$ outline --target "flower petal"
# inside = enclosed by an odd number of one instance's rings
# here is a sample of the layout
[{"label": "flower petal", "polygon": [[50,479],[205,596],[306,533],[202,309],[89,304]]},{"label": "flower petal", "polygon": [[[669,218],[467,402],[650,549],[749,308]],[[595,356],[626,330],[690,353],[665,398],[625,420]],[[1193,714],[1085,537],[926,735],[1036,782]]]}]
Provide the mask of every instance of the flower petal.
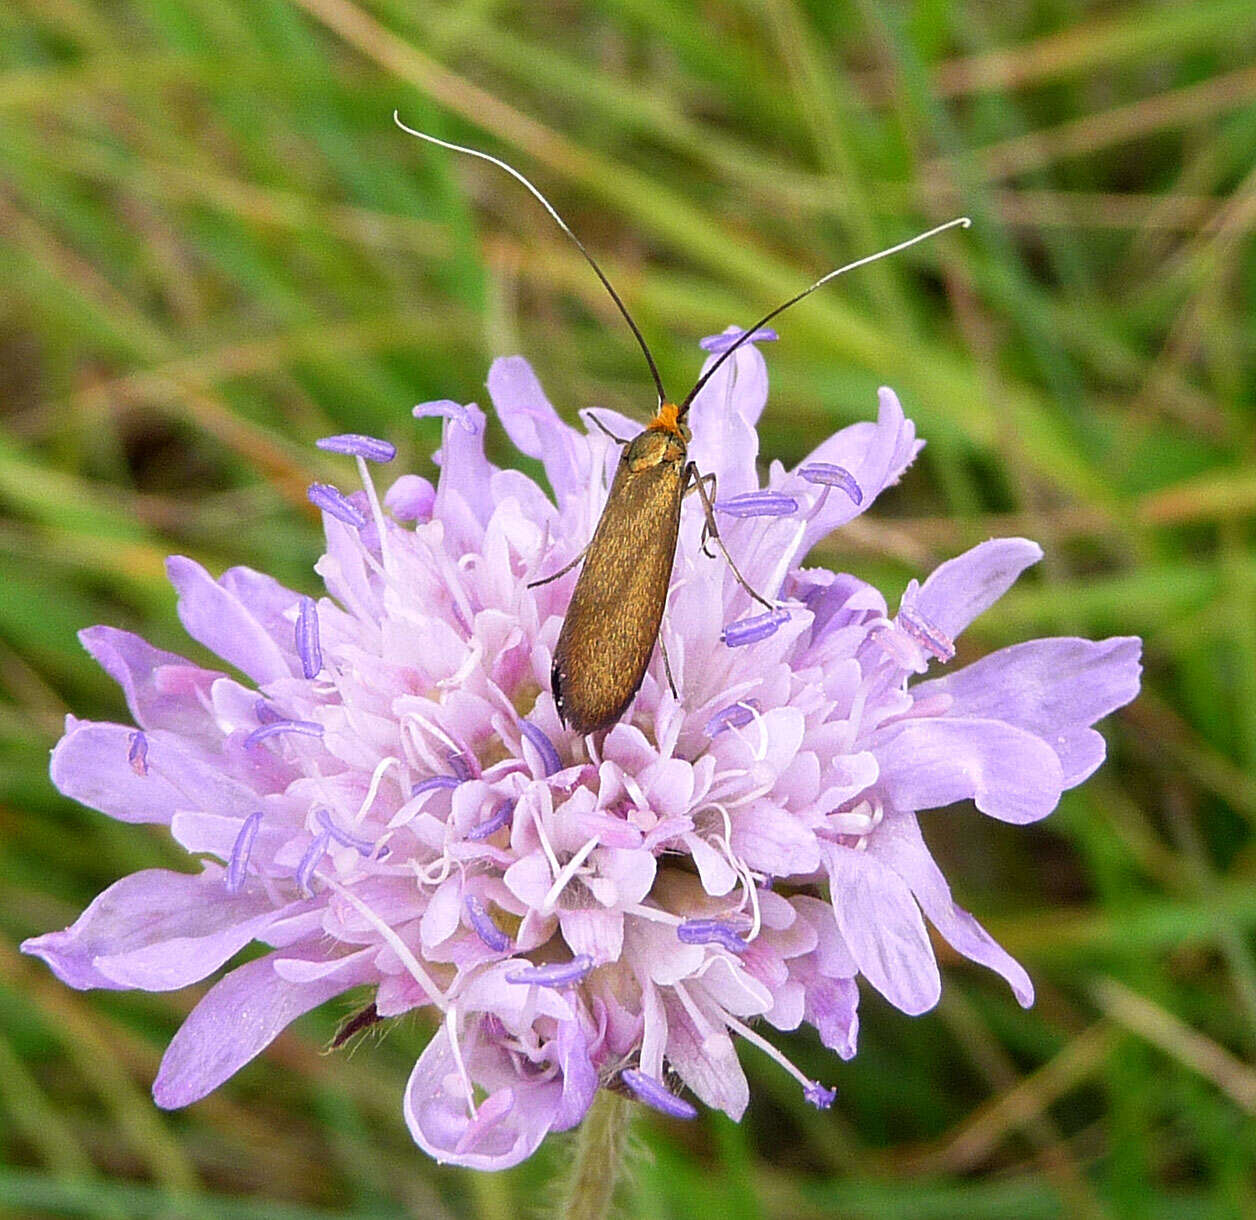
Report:
[{"label": "flower petal", "polygon": [[162,731],[148,736],[145,774],[137,774],[127,759],[134,731],[127,726],[79,721],[68,717],[66,734],[53,750],[50,768],[51,780],[63,794],[123,822],[168,824],[176,809],[207,806],[219,812],[246,813],[258,803],[253,791],[187,748],[184,739]]},{"label": "flower petal", "polygon": [[1036,543],[1019,537],[989,540],[941,564],[917,590],[911,590],[903,596],[903,604],[919,612],[931,624],[952,640],[956,639],[971,622],[1003,596],[1025,569],[1041,559],[1043,552]]},{"label": "flower petal", "polygon": [[839,930],[865,978],[894,1005],[912,1016],[932,1008],[940,997],[940,975],[920,911],[905,881],[878,859],[863,852],[830,844],[826,850],[832,902]]},{"label": "flower petal", "polygon": [[897,810],[909,812],[942,807],[971,797],[980,811],[1000,820],[1020,824],[1037,821],[1054,811],[1065,784],[1060,760],[1050,746],[1032,733],[1001,721],[944,717],[900,721],[879,733],[875,747],[882,763],[879,786],[887,803]]},{"label": "flower petal", "polygon": [[1098,642],[1066,637],[1033,641],[1005,648],[945,677],[915,686],[911,692],[918,699],[941,693],[953,698],[950,715],[1003,721],[1035,733],[1055,750],[1062,764],[1064,788],[1071,788],[1089,776],[1103,760],[1105,749],[1102,737],[1088,726],[1135,698],[1139,688],[1141,640],[1122,636]]},{"label": "flower petal", "polygon": [[954,903],[949,886],[925,844],[916,818],[909,814],[889,815],[869,840],[868,853],[883,861],[907,882],[927,917],[952,947],[966,957],[995,971],[1007,980],[1019,1004],[1025,1008],[1031,1007],[1034,999],[1033,985],[1024,969],[999,945],[970,913]]},{"label": "flower petal", "polygon": [[[256,616],[252,608],[220,583],[214,581],[201,565],[186,557],[172,555],[167,561],[167,573],[179,596],[178,614],[185,628],[191,636],[260,684],[294,676],[295,653],[287,657]],[[291,593],[291,604],[296,605],[298,595]]]},{"label": "flower petal", "polygon": [[488,378],[489,393],[502,424],[514,445],[522,452],[542,462],[559,505],[572,496],[584,494],[590,480],[590,463],[588,446],[575,430],[561,419],[549,401],[529,363],[520,356],[497,358],[491,366]]},{"label": "flower petal", "polygon": [[125,877],[101,893],[70,928],[31,939],[22,944],[23,951],[42,958],[62,981],[76,988],[174,990],[203,979],[275,921],[293,912],[291,907],[276,909],[264,893],[229,893],[223,883],[223,870],[213,865],[197,876],[162,870],[145,870]]},{"label": "flower petal", "polygon": [[[768,386],[765,360],[753,341],[748,341],[729,357],[693,401],[688,419],[693,433],[688,455],[703,474],[716,474],[719,497],[723,498],[758,489],[759,481],[755,465],[759,447],[755,425],[766,404]],[[703,364],[703,374],[714,363],[720,353],[715,351]],[[741,334],[737,327],[729,327],[724,334]]]},{"label": "flower petal", "polygon": [[80,641],[102,668],[122,687],[129,708],[137,724],[144,729],[162,728],[199,737],[213,728],[213,721],[206,711],[211,686],[222,674],[204,669],[177,655],[155,648],[136,634],[101,625],[85,629],[79,633]]},{"label": "flower petal", "polygon": [[892,390],[884,387],[878,391],[878,417],[876,422],[862,421],[840,431],[819,446],[800,463],[793,473],[773,480],[773,489],[796,495],[804,505],[818,504],[822,491],[799,476],[796,471],[808,465],[829,464],[839,466],[852,475],[862,494],[858,504],[848,495],[832,488],[823,500],[823,506],[808,519],[797,553],[801,558],[822,538],[866,510],[884,488],[896,482],[919,450],[914,425],[905,417],[900,402]]},{"label": "flower petal", "polygon": [[344,958],[341,969],[309,983],[290,983],[275,972],[273,954],[250,962],[232,971],[211,988],[191,1012],[168,1047],[153,1086],[154,1101],[164,1109],[180,1108],[206,1096],[261,1052],[290,1022],[327,1000],[369,980],[374,949],[366,949]]}]

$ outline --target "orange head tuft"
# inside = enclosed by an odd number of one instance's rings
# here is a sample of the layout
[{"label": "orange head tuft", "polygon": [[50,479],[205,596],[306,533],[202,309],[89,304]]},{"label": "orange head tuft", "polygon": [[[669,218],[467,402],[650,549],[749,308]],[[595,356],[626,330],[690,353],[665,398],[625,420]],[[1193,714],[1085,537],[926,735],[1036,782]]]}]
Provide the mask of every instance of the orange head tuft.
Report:
[{"label": "orange head tuft", "polygon": [[657,413],[648,425],[649,429],[664,431],[677,436],[682,436],[680,421],[680,409],[676,404],[669,402],[663,402],[660,406]]}]

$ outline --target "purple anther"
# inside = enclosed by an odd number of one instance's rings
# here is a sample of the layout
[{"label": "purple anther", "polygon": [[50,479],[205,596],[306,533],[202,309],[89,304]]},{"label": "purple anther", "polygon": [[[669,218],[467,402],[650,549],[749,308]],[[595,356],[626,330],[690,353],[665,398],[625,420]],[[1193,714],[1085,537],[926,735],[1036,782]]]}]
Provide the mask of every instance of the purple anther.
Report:
[{"label": "purple anther", "polygon": [[723,500],[717,500],[714,505],[716,511],[739,518],[754,517],[776,517],[790,515],[798,510],[798,501],[789,495],[769,490],[761,490],[742,494]]},{"label": "purple anther", "polygon": [[358,851],[363,857],[369,857],[374,853],[376,846],[375,842],[364,837],[355,835],[338,826],[333,820],[329,811],[321,807],[317,812],[316,816],[319,823],[333,840],[344,846],[351,847]]},{"label": "purple anther", "polygon": [[452,775],[436,775],[421,781],[412,786],[410,794],[412,798],[434,790],[442,789],[449,790],[457,788],[462,781]]},{"label": "purple anther", "polygon": [[621,1070],[621,1079],[639,1100],[659,1111],[670,1116],[683,1119],[692,1119],[697,1117],[697,1109],[690,1103],[672,1093],[658,1080],[638,1070],[630,1068]]},{"label": "purple anther", "polygon": [[311,597],[301,597],[295,629],[295,646],[301,661],[303,674],[308,679],[314,679],[322,668],[322,659],[319,634],[319,624],[317,606]]},{"label": "purple anther", "polygon": [[561,760],[555,747],[546,734],[536,726],[523,719],[520,723],[520,728],[523,735],[533,746],[541,757],[546,777],[554,776],[561,768]]},{"label": "purple anther", "polygon": [[237,893],[243,886],[252,849],[263,815],[259,810],[245,818],[233,844],[226,871],[224,882],[225,889],[231,894]]},{"label": "purple anther", "polygon": [[474,895],[468,893],[464,899],[464,907],[471,926],[485,945],[495,952],[506,952],[512,946],[511,938],[501,931],[490,917],[481,900]]},{"label": "purple anther", "polygon": [[759,700],[749,699],[726,707],[717,712],[708,720],[705,730],[707,736],[712,738],[727,729],[743,727],[751,722],[760,709]]},{"label": "purple anther", "polygon": [[260,742],[270,737],[289,733],[317,737],[322,737],[323,726],[315,722],[281,719],[262,725],[248,734],[242,743],[246,749],[252,748]]},{"label": "purple anther", "polygon": [[901,607],[897,616],[898,624],[905,632],[920,644],[936,658],[944,662],[950,661],[955,656],[955,648],[950,638],[916,610],[906,607]]},{"label": "purple anther", "polygon": [[[700,346],[705,350],[714,354],[720,354],[726,351],[735,343],[742,339],[745,332],[741,330],[735,329],[722,334],[706,337],[700,340]],[[747,344],[768,341],[776,341],[778,337],[777,333],[770,328],[759,328],[746,340]]]},{"label": "purple anther", "polygon": [[477,429],[474,418],[466,406],[447,399],[445,400],[436,400],[419,404],[412,409],[412,413],[415,418],[442,417],[459,423],[466,431],[474,433]]},{"label": "purple anther", "polygon": [[281,722],[285,718],[264,699],[260,698],[254,702],[254,711],[259,724],[271,724]]},{"label": "purple anther", "polygon": [[683,943],[693,945],[716,944],[739,956],[748,951],[749,945],[729,924],[717,919],[693,919],[682,922],[677,928],[677,937]]},{"label": "purple anther", "polygon": [[481,841],[487,838],[510,823],[514,814],[515,800],[506,800],[497,807],[490,817],[470,828],[466,833],[465,838],[474,841]]},{"label": "purple anther", "polygon": [[465,751],[449,752],[446,756],[450,769],[459,780],[464,782],[475,778],[474,757]]},{"label": "purple anther", "polygon": [[396,447],[385,440],[360,434],[339,434],[315,440],[316,447],[324,451],[360,457],[374,462],[385,463],[391,462],[396,456]]},{"label": "purple anther", "polygon": [[312,895],[310,883],[315,869],[326,853],[332,836],[326,831],[322,831],[314,839],[301,859],[295,874],[296,879],[301,889],[307,896]]},{"label": "purple anther", "polygon": [[832,1106],[836,1096],[836,1090],[827,1088],[818,1082],[811,1082],[804,1090],[804,1097],[806,1101],[817,1109],[826,1110]]},{"label": "purple anther", "polygon": [[129,738],[128,761],[133,771],[137,776],[142,777],[147,775],[148,740],[143,731],[136,731]]},{"label": "purple anther", "polygon": [[745,646],[759,642],[773,635],[781,625],[789,620],[790,616],[788,610],[777,609],[736,621],[727,625],[721,634],[721,638],[728,647]]},{"label": "purple anther", "polygon": [[507,982],[518,984],[529,984],[554,988],[559,988],[581,982],[594,967],[593,957],[581,953],[568,962],[546,964],[538,966],[526,965],[521,969],[505,976]]},{"label": "purple anther", "polygon": [[797,474],[808,482],[829,487],[836,487],[843,491],[856,506],[861,505],[863,501],[863,493],[858,483],[848,470],[838,465],[827,463],[811,463],[798,469]]},{"label": "purple anther", "polygon": [[328,484],[312,483],[307,490],[308,500],[317,507],[346,524],[359,529],[364,528],[367,523],[365,516],[340,492],[334,487]]}]

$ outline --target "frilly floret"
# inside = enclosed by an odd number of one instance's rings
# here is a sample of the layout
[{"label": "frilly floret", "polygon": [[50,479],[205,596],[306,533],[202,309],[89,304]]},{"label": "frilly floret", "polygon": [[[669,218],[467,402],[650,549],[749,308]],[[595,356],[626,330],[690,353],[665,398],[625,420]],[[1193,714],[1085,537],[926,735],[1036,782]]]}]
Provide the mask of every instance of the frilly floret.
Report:
[{"label": "frilly floret", "polygon": [[[487,1170],[518,1164],[551,1132],[577,1125],[599,1088],[613,1088],[678,1118],[696,1113],[681,1091],[739,1118],[749,1098],[734,1044],[748,1041],[792,1074],[812,1105],[830,1106],[834,1091],[798,1072],[770,1038],[807,1022],[844,1059],[856,1053],[858,977],[906,1012],[923,1013],[937,1002],[941,984],[925,921],[961,954],[1003,975],[1022,1006],[1034,999],[1028,975],[953,898],[923,839],[916,814],[965,800],[1003,822],[1036,822],[1103,761],[1104,741],[1091,726],[1137,693],[1138,640],[1037,639],[951,671],[957,637],[1042,554],[1026,539],[989,540],[909,585],[893,614],[878,591],[849,575],[800,566],[814,543],[865,510],[909,465],[921,446],[893,391],[880,390],[877,419],[844,428],[790,471],[775,462],[760,484],[756,424],[768,395],[765,360],[749,342],[720,369],[693,404],[691,457],[717,480],[721,533],[750,584],[779,603],[763,613],[720,562],[701,555],[701,506],[687,502],[663,632],[680,696],[674,698],[657,657],[623,721],[588,740],[563,729],[548,688],[552,653],[577,573],[532,587],[580,553],[596,523],[619,452],[602,428],[627,437],[635,425],[607,411],[585,432],[562,423],[525,360],[496,360],[488,378],[493,405],[513,444],[543,464],[551,491],[486,459],[481,409],[443,400],[414,410],[444,419],[438,484],[403,474],[379,500],[366,463],[391,461],[392,445],[350,433],[319,444],[356,462],[360,491],[314,483],[309,496],[325,515],[324,597],[307,598],[245,567],[213,577],[188,557],[168,561],[183,626],[232,671],[209,671],[108,626],[85,630],[82,642],[124,690],[134,726],[69,720],[51,764],[60,791],[121,821],[165,823],[195,871],[144,870],[110,886],[70,928],[25,942],[69,986],[169,990],[204,980],[253,940],[272,948],[212,985],[168,1047],[153,1092],[162,1107],[185,1106],[218,1087],[299,1015],[350,989],[371,986],[379,1019],[426,1008],[437,1029],[405,1088],[404,1115],[416,1141],[436,1159]],[[703,342],[718,354],[739,332]]]}]

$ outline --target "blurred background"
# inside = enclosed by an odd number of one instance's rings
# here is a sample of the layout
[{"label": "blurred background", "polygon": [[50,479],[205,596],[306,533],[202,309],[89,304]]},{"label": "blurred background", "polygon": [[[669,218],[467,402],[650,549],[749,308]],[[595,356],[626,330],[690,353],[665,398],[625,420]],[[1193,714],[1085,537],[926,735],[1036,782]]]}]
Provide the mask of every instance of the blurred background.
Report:
[{"label": "blurred background", "polygon": [[[415,401],[479,398],[493,356],[525,353],[563,414],[600,404],[645,416],[653,398],[639,352],[578,254],[515,183],[491,168],[420,145],[392,127],[394,106],[415,126],[494,150],[537,179],[603,263],[649,337],[670,387],[696,375],[699,337],[756,317],[828,268],[963,212],[975,226],[843,279],[781,319],[761,452],[791,464],[831,430],[874,413],[876,385],[893,384],[929,445],[905,481],[817,557],[898,592],[906,579],[992,534],[1025,533],[1044,544],[1048,558],[964,638],[961,660],[1031,635],[1140,633],[1148,644],[1145,694],[1106,726],[1110,763],[1040,827],[1010,828],[961,809],[924,820],[957,894],[1031,970],[1040,1001],[1024,1013],[997,978],[947,956],[945,997],[936,1012],[909,1020],[866,992],[860,1056],[843,1066],[807,1034],[785,1040],[796,1060],[840,1091],[831,1113],[807,1110],[791,1081],[752,1049],[744,1058],[755,1099],[744,1123],[644,1118],[623,1214],[644,1217],[1235,1217],[1256,1215],[1256,521],[1256,249],[1256,15],[1250,0],[1022,0],[1000,4],[858,0],[468,0],[11,0],[0,8],[0,1181],[0,1212],[27,1217],[513,1217],[544,1209],[571,1148],[560,1136],[520,1169],[492,1177],[439,1168],[411,1144],[399,1112],[403,1082],[431,1029],[416,1019],[347,1052],[324,1053],[348,1001],[305,1018],[230,1084],[186,1113],[160,1114],[147,1094],[161,1051],[196,995],[75,994],[14,949],[21,937],[65,925],[107,883],[142,866],[187,867],[162,830],[116,825],[57,796],[46,763],[65,713],[125,720],[122,696],[78,647],[76,630],[105,621],[199,658],[180,632],[161,560],[182,551],[217,569],[246,562],[311,592],[320,537],[305,485],[344,473],[312,440],[345,429],[395,440],[402,469],[430,474],[438,421],[410,419]],[[496,424],[489,445],[499,461],[516,461]]]}]

